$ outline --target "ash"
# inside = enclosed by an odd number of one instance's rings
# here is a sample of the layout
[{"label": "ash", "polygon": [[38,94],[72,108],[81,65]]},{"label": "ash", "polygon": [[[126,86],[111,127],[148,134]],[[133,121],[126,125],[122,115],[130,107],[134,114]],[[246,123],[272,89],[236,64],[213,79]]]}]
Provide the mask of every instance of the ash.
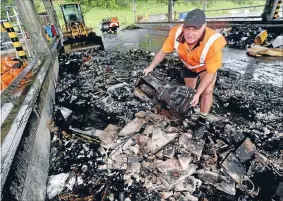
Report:
[{"label": "ash", "polygon": [[[214,96],[215,100],[211,113],[208,118],[210,123],[206,128],[204,138],[196,141],[192,137],[192,129],[196,121],[199,110],[196,109],[194,114],[190,114],[180,117],[175,115],[166,107],[159,108],[151,101],[142,101],[133,95],[135,87],[142,74],[143,69],[149,64],[154,54],[146,51],[136,50],[131,50],[126,53],[114,52],[100,52],[90,56],[83,54],[60,55],[60,72],[56,95],[55,111],[52,126],[51,153],[47,195],[49,200],[106,200],[172,200],[233,200],[251,201],[256,200],[282,200],[283,144],[283,129],[282,122],[283,112],[282,89],[273,85],[268,85],[244,80],[239,73],[224,69],[219,72]],[[168,84],[175,85],[184,85],[180,75],[180,69],[182,65],[177,58],[170,54],[160,65],[156,70],[154,76]]]}]

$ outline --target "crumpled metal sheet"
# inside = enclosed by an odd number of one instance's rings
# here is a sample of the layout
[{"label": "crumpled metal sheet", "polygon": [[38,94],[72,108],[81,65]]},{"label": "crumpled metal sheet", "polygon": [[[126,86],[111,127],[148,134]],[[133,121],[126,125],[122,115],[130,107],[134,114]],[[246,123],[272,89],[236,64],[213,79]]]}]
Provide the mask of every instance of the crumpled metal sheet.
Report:
[{"label": "crumpled metal sheet", "polygon": [[147,114],[145,118],[145,120],[149,123],[153,124],[154,125],[159,124],[163,122],[166,122],[168,120],[166,116],[158,114],[155,114],[151,112],[147,112]]},{"label": "crumpled metal sheet", "polygon": [[196,185],[197,185],[195,177],[191,176],[188,176],[186,177],[180,181],[178,181],[174,188],[175,191],[179,191],[183,192],[184,191],[192,193],[196,191]]},{"label": "crumpled metal sheet", "polygon": [[173,196],[173,192],[171,191],[167,192],[169,191],[165,192],[159,192],[161,198],[165,200],[172,196]]},{"label": "crumpled metal sheet", "polygon": [[[173,188],[178,191],[177,185],[179,187],[180,191],[185,191],[186,185],[189,185],[190,182],[189,179],[186,180],[187,177],[193,174],[196,170],[196,166],[192,164],[186,170],[182,170],[177,160],[175,159],[168,159],[157,164],[156,169],[160,172],[159,177],[159,178],[168,190],[172,189]],[[191,190],[195,188],[195,184],[194,186],[187,186],[187,190]]]},{"label": "crumpled metal sheet", "polygon": [[246,171],[244,167],[236,156],[232,153],[230,153],[227,157],[222,163],[221,166],[226,173],[236,182],[238,183],[240,182],[242,177],[246,174]]},{"label": "crumpled metal sheet", "polygon": [[110,125],[107,126],[99,135],[100,136],[98,136],[101,141],[101,146],[105,147],[106,148],[110,148],[111,144],[118,135],[119,127],[110,124]]},{"label": "crumpled metal sheet", "polygon": [[147,144],[150,139],[147,135],[141,134],[139,136],[138,134],[137,142],[141,150],[142,148],[142,151]]},{"label": "crumpled metal sheet", "polygon": [[213,185],[218,189],[227,193],[227,194],[234,195],[236,194],[235,182],[231,180],[231,179],[217,173],[202,169],[200,170],[197,171],[197,172],[199,179],[205,183]]},{"label": "crumpled metal sheet", "polygon": [[189,154],[181,154],[177,155],[178,161],[179,164],[182,170],[186,170],[188,169],[189,165],[193,159],[194,158],[190,155],[192,154],[187,153]]},{"label": "crumpled metal sheet", "polygon": [[171,158],[171,159],[175,156],[176,150],[176,148],[169,146],[171,147],[167,147],[167,148],[162,150],[161,153],[164,157]]},{"label": "crumpled metal sheet", "polygon": [[155,154],[162,148],[167,144],[173,140],[173,139],[179,134],[175,133],[166,134],[164,130],[163,131],[160,127],[153,129],[153,133],[152,136],[150,140],[144,148],[145,152]]},{"label": "crumpled metal sheet", "polygon": [[177,201],[197,201],[200,200],[196,197],[188,193],[184,196],[182,194]]},{"label": "crumpled metal sheet", "polygon": [[179,146],[180,144],[182,148],[183,146],[187,151],[191,153],[195,156],[196,156],[197,160],[199,160],[201,156],[205,143],[206,142],[202,139],[198,140],[189,139],[191,138],[191,136],[184,133],[183,133],[179,139]]},{"label": "crumpled metal sheet", "polygon": [[121,151],[118,151],[116,152],[110,156],[110,157],[107,161],[107,169],[124,169],[124,170],[128,168],[127,163],[127,157],[128,157],[127,155],[122,153]]},{"label": "crumpled metal sheet", "polygon": [[135,118],[134,120],[129,123],[120,131],[118,135],[121,136],[128,136],[133,134],[137,132],[139,132],[139,130],[140,130],[142,126],[145,122],[144,120],[139,118]]},{"label": "crumpled metal sheet", "polygon": [[248,137],[236,151],[236,155],[239,159],[242,162],[246,162],[248,160],[252,159],[253,156],[258,153],[258,152],[255,146],[251,141]]},{"label": "crumpled metal sheet", "polygon": [[127,168],[126,173],[133,173],[131,172],[135,173],[139,173],[140,172],[141,164],[138,162],[140,161],[134,162],[127,161]]}]

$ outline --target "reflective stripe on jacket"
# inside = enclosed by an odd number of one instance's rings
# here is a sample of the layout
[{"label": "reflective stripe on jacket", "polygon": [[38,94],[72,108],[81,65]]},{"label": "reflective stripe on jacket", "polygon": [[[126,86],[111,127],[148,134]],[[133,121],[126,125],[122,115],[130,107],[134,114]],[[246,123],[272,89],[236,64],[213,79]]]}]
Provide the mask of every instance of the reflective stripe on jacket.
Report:
[{"label": "reflective stripe on jacket", "polygon": [[[183,32],[183,25],[181,25],[176,29],[174,40],[174,48],[180,57],[181,60],[188,69],[195,72],[200,72],[204,70],[206,70],[206,66],[207,60],[211,59],[212,58],[221,51],[224,46],[226,45],[226,41],[224,37],[220,34],[209,28],[205,28],[205,34],[203,38],[199,43],[199,45],[194,48],[194,49],[190,51],[189,52],[187,44],[178,42],[178,38]],[[221,65],[218,63],[223,63],[218,61],[216,65]],[[216,66],[215,68],[217,69],[222,66]]]}]

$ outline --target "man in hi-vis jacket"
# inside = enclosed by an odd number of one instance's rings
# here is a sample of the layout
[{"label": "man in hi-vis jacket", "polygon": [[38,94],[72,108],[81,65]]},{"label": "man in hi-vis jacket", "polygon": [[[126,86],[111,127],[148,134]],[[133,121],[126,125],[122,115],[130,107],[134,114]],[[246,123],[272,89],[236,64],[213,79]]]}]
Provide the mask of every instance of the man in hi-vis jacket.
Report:
[{"label": "man in hi-vis jacket", "polygon": [[192,135],[197,139],[202,137],[205,129],[206,119],[213,102],[213,92],[217,74],[217,70],[222,66],[222,49],[226,44],[226,40],[222,35],[207,27],[206,26],[206,17],[203,11],[199,9],[194,9],[188,13],[183,24],[173,27],[170,31],[168,36],[163,45],[161,50],[157,53],[152,62],[144,71],[146,75],[154,69],[164,58],[167,54],[176,51],[184,65],[182,69],[182,76],[187,87],[196,88],[197,78],[200,77],[200,83],[190,104],[194,107],[200,102],[200,115]]}]

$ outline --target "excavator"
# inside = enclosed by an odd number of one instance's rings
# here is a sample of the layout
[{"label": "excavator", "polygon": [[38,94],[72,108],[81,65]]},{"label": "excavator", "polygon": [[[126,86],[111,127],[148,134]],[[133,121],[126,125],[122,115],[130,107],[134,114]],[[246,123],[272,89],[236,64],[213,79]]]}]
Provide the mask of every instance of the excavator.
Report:
[{"label": "excavator", "polygon": [[60,7],[62,12],[65,25],[62,28],[64,52],[68,53],[76,51],[84,51],[88,49],[95,49],[104,50],[104,47],[102,39],[99,35],[98,37],[95,32],[93,32],[92,28],[86,27],[80,4],[61,4]]}]

